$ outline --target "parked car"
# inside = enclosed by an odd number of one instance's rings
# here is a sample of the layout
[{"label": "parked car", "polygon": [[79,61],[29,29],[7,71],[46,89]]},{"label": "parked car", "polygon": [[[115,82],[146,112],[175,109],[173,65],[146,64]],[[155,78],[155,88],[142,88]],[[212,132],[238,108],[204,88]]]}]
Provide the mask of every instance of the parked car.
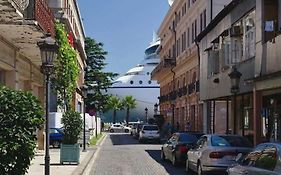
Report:
[{"label": "parked car", "polygon": [[60,145],[62,141],[63,136],[64,134],[63,135],[63,130],[60,128],[50,128],[49,131],[49,140],[50,146],[51,144],[54,148],[57,147],[57,148],[61,146]]},{"label": "parked car", "polygon": [[109,129],[110,132],[122,132],[129,133],[131,129],[130,127],[124,126],[120,124],[112,124]]},{"label": "parked car", "polygon": [[175,166],[176,164],[180,162],[182,163],[186,161],[186,155],[188,150],[195,147],[198,137],[196,137],[200,135],[202,136],[204,134],[194,133],[196,132],[192,133],[180,132],[178,133],[174,133],[168,140],[161,148],[161,159],[164,160],[168,159],[171,160],[173,165]]},{"label": "parked car", "polygon": [[142,143],[144,141],[155,141],[159,143],[160,143],[160,133],[159,129],[157,125],[143,125],[143,126],[140,132],[139,133],[139,142]]},{"label": "parked car", "polygon": [[281,143],[263,143],[256,146],[255,149],[245,156],[239,155],[237,161],[239,163],[232,167],[228,168],[227,172],[228,172],[229,175],[280,175],[281,173]]},{"label": "parked car", "polygon": [[228,167],[229,166],[236,162],[235,161],[236,157],[239,153],[246,154],[252,150],[252,146],[250,142],[245,138],[241,136],[235,135],[219,135],[213,134],[215,135],[205,135],[201,136],[196,145],[194,149],[190,149],[187,153],[186,168],[187,173],[192,170],[198,173],[198,175],[202,175],[211,172],[218,174],[225,174]]}]

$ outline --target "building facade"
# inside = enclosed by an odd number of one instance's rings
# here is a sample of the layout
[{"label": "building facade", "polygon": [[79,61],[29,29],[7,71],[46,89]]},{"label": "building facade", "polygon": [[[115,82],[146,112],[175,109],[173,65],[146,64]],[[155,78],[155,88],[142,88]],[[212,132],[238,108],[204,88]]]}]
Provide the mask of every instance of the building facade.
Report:
[{"label": "building facade", "polygon": [[201,0],[179,0],[173,2],[158,31],[158,34],[161,39],[161,46],[159,50],[160,59],[160,63],[153,71],[151,76],[153,80],[157,80],[160,85],[160,95],[159,99],[160,105],[160,112],[164,117],[166,123],[169,123],[181,130],[203,131],[202,119],[203,106],[199,98],[199,66],[198,48],[195,42],[195,38],[200,32],[204,30],[207,25],[212,19],[224,6],[230,2],[230,0],[209,1]]},{"label": "building facade", "polygon": [[[278,44],[280,40],[280,22],[281,16],[280,1],[252,0],[233,0],[207,27],[197,38],[200,46],[200,55],[201,59],[200,70],[200,99],[204,101],[204,124],[213,126],[215,133],[217,129],[216,124],[225,126],[223,130],[227,133],[239,134],[248,137],[255,144],[266,141],[280,141],[281,120],[279,108],[280,102],[280,73],[281,67],[278,63],[281,53],[278,48]],[[239,90],[236,94],[231,93],[231,81],[229,75],[232,72],[234,67],[242,74],[239,85]],[[230,108],[224,106],[226,119],[222,120],[219,115],[214,114],[212,120],[210,114],[212,111],[211,105],[219,101]]]},{"label": "building facade", "polygon": [[[1,11],[0,16],[0,84],[16,90],[31,91],[41,102],[44,107],[45,96],[44,87],[44,76],[40,71],[40,67],[42,63],[39,49],[36,44],[45,33],[51,32],[52,36],[55,36],[54,22],[54,17],[46,2],[42,0],[36,1],[22,1],[16,0],[12,1],[6,0],[0,0],[0,7]],[[42,130],[38,132],[38,143],[39,149],[43,149],[43,132]]]}]

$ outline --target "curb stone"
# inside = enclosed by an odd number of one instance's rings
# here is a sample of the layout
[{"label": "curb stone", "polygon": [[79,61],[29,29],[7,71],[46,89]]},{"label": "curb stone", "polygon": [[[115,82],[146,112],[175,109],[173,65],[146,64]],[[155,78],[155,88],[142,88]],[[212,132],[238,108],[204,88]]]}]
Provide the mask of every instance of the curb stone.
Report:
[{"label": "curb stone", "polygon": [[99,140],[98,140],[95,147],[90,147],[89,146],[88,151],[92,151],[90,152],[89,152],[82,162],[80,164],[74,171],[71,175],[82,175],[84,172],[87,166],[93,157],[97,149],[96,146],[100,145],[101,141],[104,139],[106,134],[104,132],[102,136]]},{"label": "curb stone", "polygon": [[88,164],[94,155],[96,151],[96,148],[91,147],[87,149],[88,152],[85,158],[84,159],[74,171],[71,175],[82,175]]}]

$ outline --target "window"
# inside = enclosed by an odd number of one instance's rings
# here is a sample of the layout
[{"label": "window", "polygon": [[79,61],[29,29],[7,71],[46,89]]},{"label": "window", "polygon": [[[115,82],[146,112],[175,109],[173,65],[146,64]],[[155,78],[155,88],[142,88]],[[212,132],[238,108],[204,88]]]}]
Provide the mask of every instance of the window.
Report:
[{"label": "window", "polygon": [[140,84],[144,83],[140,80],[139,83]]},{"label": "window", "polygon": [[203,12],[203,26],[205,29],[207,25],[207,21],[205,20],[207,20],[206,13],[206,8]]},{"label": "window", "polygon": [[223,146],[240,147],[252,147],[251,143],[248,140],[243,137],[237,136],[212,136],[211,141],[212,146]]},{"label": "window", "polygon": [[209,50],[208,53],[208,75],[211,76],[215,74],[219,73],[219,51],[217,50]]},{"label": "window", "polygon": [[203,13],[201,13],[200,16],[200,33],[203,29]]},{"label": "window", "polygon": [[244,58],[247,59],[251,58],[255,56],[255,10],[245,17],[244,24],[245,28],[244,26],[245,33],[244,38],[244,49],[245,53]]},{"label": "window", "polygon": [[151,84],[153,82],[150,80],[149,79],[148,84]]},{"label": "window", "polygon": [[187,47],[191,46],[190,45],[190,28],[188,26],[187,31]]},{"label": "window", "polygon": [[130,83],[131,84],[135,83],[131,80]]},{"label": "window", "polygon": [[2,70],[0,70],[0,85],[5,85],[5,72]]},{"label": "window", "polygon": [[278,156],[276,148],[272,147],[268,147],[263,151],[262,152],[262,153],[257,161],[256,161],[254,166],[259,168],[264,169],[271,171],[273,171],[275,169],[277,162]]},{"label": "window", "polygon": [[192,33],[191,37],[192,35],[192,39],[191,43],[193,43],[195,38],[194,35],[195,31],[194,30],[195,27],[193,22],[192,25]]}]

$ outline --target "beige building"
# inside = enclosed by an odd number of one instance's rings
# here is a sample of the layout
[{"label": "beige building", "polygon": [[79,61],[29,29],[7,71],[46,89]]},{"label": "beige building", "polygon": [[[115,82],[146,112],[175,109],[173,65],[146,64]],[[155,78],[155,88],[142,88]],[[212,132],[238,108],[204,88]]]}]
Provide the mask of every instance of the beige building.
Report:
[{"label": "beige building", "polygon": [[[0,7],[1,11],[0,16],[0,84],[16,90],[31,91],[41,102],[44,106],[45,93],[44,92],[44,76],[41,74],[40,69],[41,61],[39,48],[37,46],[37,41],[48,31],[50,31],[54,37],[54,17],[45,1],[18,1],[0,0]],[[39,149],[43,149],[43,133],[38,131],[39,145]],[[36,7],[38,10],[34,11]]]},{"label": "beige building", "polygon": [[[16,90],[31,91],[41,102],[44,107],[45,99],[44,76],[40,71],[41,61],[39,48],[37,47],[37,43],[44,34],[51,31],[52,36],[55,36],[55,16],[60,18],[63,23],[65,23],[67,30],[73,39],[73,46],[78,53],[77,58],[79,64],[80,72],[79,78],[77,82],[77,92],[75,92],[73,99],[73,105],[77,111],[82,112],[82,106],[83,102],[79,88],[84,83],[84,68],[86,64],[85,60],[86,56],[84,48],[84,44],[85,34],[77,3],[75,0],[59,1],[56,0],[56,5],[61,5],[58,9],[61,13],[52,13],[51,8],[51,2],[38,0],[34,1],[22,0],[0,0],[0,72],[0,84]],[[43,149],[44,144],[43,131],[38,132],[39,149]],[[51,105],[56,106],[56,103],[51,103]]]},{"label": "beige building", "polygon": [[224,6],[230,2],[230,0],[178,0],[173,2],[158,31],[158,34],[161,39],[161,46],[159,50],[160,60],[160,64],[156,67],[152,73],[152,79],[157,80],[160,85],[160,112],[164,117],[166,123],[170,123],[176,127],[179,123],[179,129],[184,130],[203,131],[203,121],[202,116],[203,106],[199,98],[199,73],[198,65],[200,60],[198,56],[198,48],[195,42],[194,42],[197,35],[204,30],[207,25],[213,18]]}]

